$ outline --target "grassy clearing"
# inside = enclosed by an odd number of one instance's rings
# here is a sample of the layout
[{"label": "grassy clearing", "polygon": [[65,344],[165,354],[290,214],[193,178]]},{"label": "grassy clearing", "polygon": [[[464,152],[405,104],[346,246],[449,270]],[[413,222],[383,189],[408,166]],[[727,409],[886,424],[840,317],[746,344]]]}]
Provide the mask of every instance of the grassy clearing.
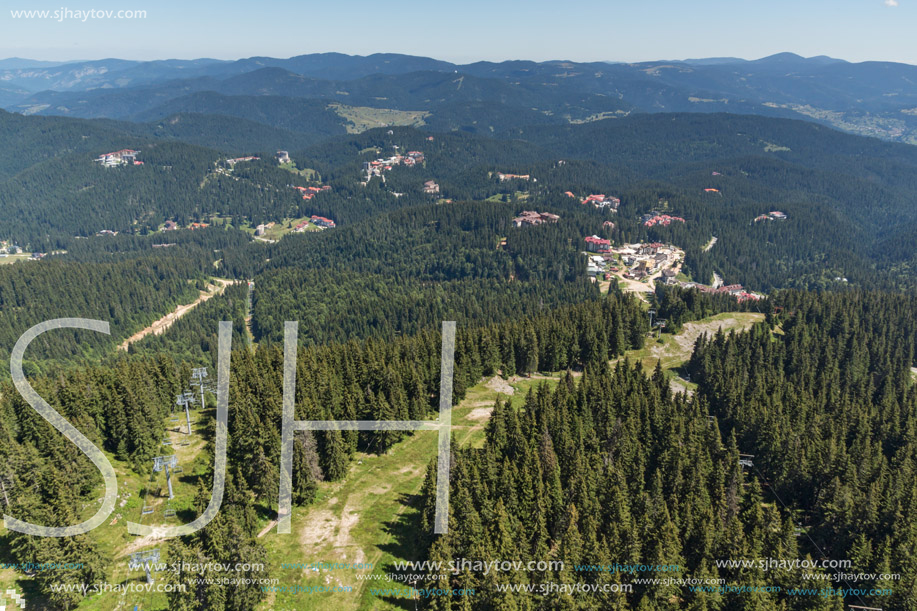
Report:
[{"label": "grassy clearing", "polygon": [[12,264],[21,261],[29,261],[31,258],[31,254],[20,253],[22,254],[13,254],[0,256],[0,265],[7,264]]},{"label": "grassy clearing", "polygon": [[299,217],[301,218],[285,219],[279,223],[275,222],[271,227],[266,227],[265,232],[262,238],[277,241],[289,234],[294,232],[294,228],[302,222],[308,223],[303,231],[320,231],[320,228],[308,222],[310,217]]},{"label": "grassy clearing", "polygon": [[425,125],[425,119],[431,113],[424,111],[408,111],[380,108],[349,106],[341,104],[332,104],[328,106],[349,123],[346,127],[348,133],[361,133],[370,129],[381,127],[406,126],[419,127]]},{"label": "grassy clearing", "polygon": [[[515,192],[510,199],[510,201],[516,201],[525,200],[529,198],[530,194],[526,191],[515,191]],[[495,202],[499,203],[503,201],[504,194],[496,194],[486,198],[485,202],[486,201],[491,202]]]},{"label": "grassy clearing", "polygon": [[705,333],[712,336],[719,328],[726,332],[747,330],[756,323],[764,320],[765,316],[759,313],[723,313],[703,320],[684,324],[682,330],[676,335],[662,333],[659,340],[649,338],[644,349],[628,352],[626,358],[640,361],[648,374],[652,374],[658,361],[664,370],[672,370],[681,366],[690,358],[694,344],[699,336]]},{"label": "grassy clearing", "polygon": [[[309,507],[294,510],[291,535],[278,535],[274,530],[262,538],[281,586],[329,586],[352,589],[347,592],[301,594],[273,593],[262,605],[262,609],[293,608],[298,610],[347,609],[404,609],[394,600],[383,600],[371,595],[370,588],[390,588],[404,586],[386,579],[364,581],[356,577],[358,573],[384,575],[392,570],[394,560],[417,560],[421,555],[416,534],[420,528],[417,503],[427,466],[436,456],[437,435],[433,432],[417,432],[399,443],[385,455],[359,454],[344,482],[321,484],[317,501]],[[534,376],[530,378],[514,378],[509,382],[494,380],[483,381],[467,391],[465,399],[453,409],[453,436],[460,446],[482,447],[484,439],[484,427],[497,397],[511,396],[513,405],[521,406],[529,389],[541,384],[557,384],[558,377]],[[339,570],[280,569],[283,562],[317,562],[372,563],[372,570]]]},{"label": "grassy clearing", "polygon": [[317,173],[315,170],[310,168],[298,169],[295,162],[291,161],[287,163],[280,164],[279,167],[292,173],[300,175],[309,180],[313,180]]}]

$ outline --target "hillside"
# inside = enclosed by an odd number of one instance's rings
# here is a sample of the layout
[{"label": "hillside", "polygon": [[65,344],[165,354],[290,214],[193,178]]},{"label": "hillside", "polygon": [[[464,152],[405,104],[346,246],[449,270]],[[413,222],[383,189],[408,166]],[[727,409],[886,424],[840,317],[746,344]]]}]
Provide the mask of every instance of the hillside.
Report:
[{"label": "hillside", "polygon": [[[431,198],[422,192],[422,183],[432,180],[440,184],[440,197],[457,203],[499,198],[508,203],[504,224],[524,207],[554,211],[576,225],[567,248],[574,253],[583,236],[595,234],[609,217],[616,227],[608,236],[621,243],[645,240],[675,243],[686,250],[686,273],[704,283],[715,273],[761,291],[790,286],[824,287],[843,277],[855,286],[895,286],[907,276],[915,255],[900,242],[917,231],[917,148],[853,136],[807,122],[721,114],[653,114],[574,125],[519,128],[497,138],[462,132],[440,134],[407,127],[372,129],[361,134],[345,134],[343,108],[329,108],[321,102],[310,109],[326,121],[325,137],[298,132],[296,108],[260,106],[291,129],[287,130],[224,115],[181,114],[144,124],[2,114],[0,122],[27,154],[10,155],[1,174],[0,193],[7,204],[0,214],[9,239],[36,249],[71,248],[74,236],[91,236],[102,229],[137,234],[157,231],[165,221],[231,224],[239,228],[317,215],[332,218],[342,228],[360,222],[371,235],[378,214],[413,206],[429,206]],[[423,151],[425,161],[415,168],[398,167],[365,185],[363,164],[394,151]],[[589,193],[613,193],[623,201],[616,216],[584,208],[564,194],[569,191],[584,197]],[[141,151],[142,166],[102,167],[92,160],[99,154],[127,146]],[[685,219],[685,224],[648,228],[641,223],[642,215],[661,210]],[[282,143],[300,146],[289,150],[301,173],[279,168],[273,154]],[[538,181],[513,185],[495,180],[497,170],[533,174]],[[317,182],[332,187],[319,197],[304,200],[290,186],[308,186]],[[760,225],[752,220],[775,209],[784,212],[788,220]],[[229,169],[224,160],[244,155],[260,156]],[[717,249],[702,251],[712,235],[718,237]],[[231,108],[239,108],[240,97],[225,97]],[[38,155],[53,143],[54,156]],[[254,272],[249,261],[237,273]],[[184,141],[218,146],[223,152]],[[264,98],[244,98],[259,106]]]},{"label": "hillside", "polygon": [[488,112],[501,107],[520,113],[535,111],[556,125],[632,113],[685,112],[728,112],[803,119],[855,133],[910,143],[917,143],[917,66],[887,62],[854,63],[822,57],[805,58],[788,52],[755,60],[725,59],[623,63],[548,61],[481,62],[461,65],[424,58],[393,54],[364,57],[335,54],[308,55],[285,59],[258,57],[231,62],[208,60],[149,62],[114,60],[31,67],[13,65],[0,69],[0,78],[5,84],[0,103],[8,109],[29,113],[58,114],[88,118],[125,118],[146,113],[177,98],[203,91],[235,96],[271,96],[328,100],[379,108],[433,111],[440,129],[473,129],[480,123],[501,133],[513,117],[492,117]]}]

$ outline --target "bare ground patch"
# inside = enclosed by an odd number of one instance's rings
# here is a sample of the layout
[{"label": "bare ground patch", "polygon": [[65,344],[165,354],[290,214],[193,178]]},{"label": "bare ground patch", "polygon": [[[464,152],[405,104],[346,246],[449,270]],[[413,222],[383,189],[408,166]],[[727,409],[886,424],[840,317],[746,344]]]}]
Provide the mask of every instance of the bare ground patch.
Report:
[{"label": "bare ground patch", "polygon": [[493,406],[489,407],[481,407],[474,409],[466,415],[466,419],[471,420],[488,420],[493,412]]},{"label": "bare ground patch", "polygon": [[515,393],[515,389],[509,383],[498,376],[494,376],[485,384],[488,388],[500,394],[508,395],[512,395]]},{"label": "bare ground patch", "polygon": [[673,337],[675,341],[683,352],[690,356],[697,338],[703,334],[713,335],[721,328],[725,330],[745,331],[749,329],[756,323],[764,319],[764,314],[749,314],[741,319],[732,317],[706,322],[690,322],[685,324],[681,332]]},{"label": "bare ground patch", "polygon": [[315,510],[308,515],[309,519],[302,529],[300,537],[301,544],[305,546],[316,546],[330,541],[339,523],[338,518],[330,510]]}]

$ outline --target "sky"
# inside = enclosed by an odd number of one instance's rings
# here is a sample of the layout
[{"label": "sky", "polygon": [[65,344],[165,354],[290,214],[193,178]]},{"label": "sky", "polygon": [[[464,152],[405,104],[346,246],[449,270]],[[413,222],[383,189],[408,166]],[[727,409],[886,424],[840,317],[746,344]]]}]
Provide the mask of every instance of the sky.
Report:
[{"label": "sky", "polygon": [[[615,0],[481,0],[392,2],[385,0],[292,1],[190,0],[0,0],[0,58],[15,57],[56,61],[115,57],[139,60],[206,57],[232,59],[255,56],[284,57],[330,51],[361,55],[383,52],[421,55],[459,63],[509,60],[634,61],[728,56],[753,59],[788,50],[804,56],[827,55],[851,61],[882,60],[917,64],[917,45],[912,42],[913,24],[917,23],[917,0],[645,0],[622,2]],[[146,11],[145,19],[85,18],[77,12],[88,11]],[[17,11],[51,11],[50,18],[14,16]]]}]

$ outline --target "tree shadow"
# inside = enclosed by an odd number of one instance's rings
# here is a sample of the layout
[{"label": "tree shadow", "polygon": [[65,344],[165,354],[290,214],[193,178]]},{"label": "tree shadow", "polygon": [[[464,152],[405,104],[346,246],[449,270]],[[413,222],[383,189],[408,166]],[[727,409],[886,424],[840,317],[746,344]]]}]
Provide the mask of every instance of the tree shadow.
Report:
[{"label": "tree shadow", "polygon": [[377,597],[378,599],[386,602],[392,606],[410,611],[414,611],[418,608],[413,599],[405,597],[397,597],[387,596],[385,597]]},{"label": "tree shadow", "polygon": [[418,560],[424,538],[421,534],[421,515],[419,510],[422,498],[420,494],[405,494],[399,494],[398,503],[405,508],[392,520],[384,523],[384,532],[393,538],[387,543],[377,546],[381,550],[390,554],[395,558],[407,560]]}]

